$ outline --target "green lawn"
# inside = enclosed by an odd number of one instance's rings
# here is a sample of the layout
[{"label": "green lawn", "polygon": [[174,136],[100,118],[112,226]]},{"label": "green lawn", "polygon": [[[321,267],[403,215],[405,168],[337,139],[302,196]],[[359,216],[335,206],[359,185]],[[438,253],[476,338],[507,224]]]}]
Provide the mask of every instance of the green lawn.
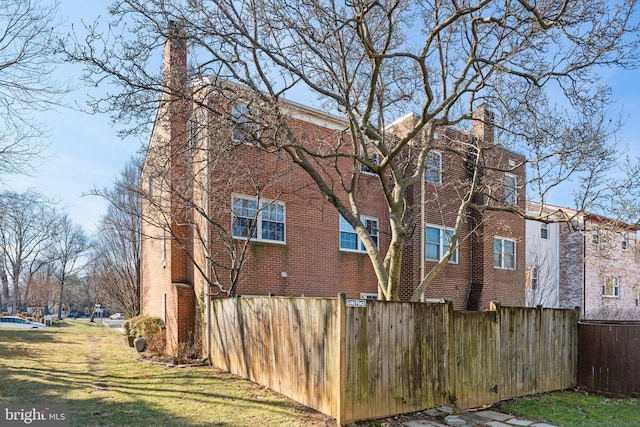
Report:
[{"label": "green lawn", "polygon": [[604,426],[608,427],[635,426],[640,426],[640,400],[630,397],[609,397],[577,390],[572,390],[525,397],[504,402],[497,406],[500,410],[528,420],[539,420],[562,427],[585,426]]},{"label": "green lawn", "polygon": [[127,346],[118,332],[104,328],[101,324],[75,320],[41,330],[12,330],[0,329],[0,404],[21,403],[50,404],[64,403],[70,406],[70,426],[313,426],[336,425],[334,420],[300,405],[263,387],[210,367],[171,368],[139,361],[135,350]]}]

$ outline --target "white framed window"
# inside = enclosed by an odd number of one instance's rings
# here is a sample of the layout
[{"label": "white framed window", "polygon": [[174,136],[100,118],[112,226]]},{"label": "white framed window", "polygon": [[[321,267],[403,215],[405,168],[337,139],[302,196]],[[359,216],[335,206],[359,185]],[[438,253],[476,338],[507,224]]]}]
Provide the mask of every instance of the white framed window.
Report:
[{"label": "white framed window", "polygon": [[620,277],[612,275],[603,275],[602,294],[603,297],[620,297]]},{"label": "white framed window", "polygon": [[495,237],[494,240],[494,267],[500,269],[516,270],[516,242],[510,239]]},{"label": "white framed window", "polygon": [[[356,252],[367,252],[362,241],[357,235],[354,228],[340,215],[340,250]],[[379,238],[378,219],[376,218],[361,216],[361,221],[378,247],[379,244]]]},{"label": "white framed window", "polygon": [[539,267],[537,266],[532,266],[529,275],[529,280],[528,287],[532,290],[536,290],[538,289],[539,279]]},{"label": "white framed window", "polygon": [[430,151],[427,155],[426,159],[425,170],[425,182],[437,184],[442,184],[442,153],[437,151]]},{"label": "white framed window", "polygon": [[[425,229],[426,236],[425,243],[425,256],[428,261],[439,261],[445,254],[451,241],[453,234],[453,230],[433,225],[428,225]],[[448,263],[458,264],[458,249],[457,245]]]},{"label": "white framed window", "polygon": [[361,292],[360,295],[360,299],[369,300],[378,300],[378,294],[376,293],[369,293]]},{"label": "white framed window", "polygon": [[249,239],[260,241],[284,243],[286,238],[286,208],[283,203],[262,199],[259,201],[255,198],[243,196],[233,196],[232,201],[232,234],[234,238],[245,239]]},{"label": "white framed window", "polygon": [[592,232],[592,243],[596,245],[599,245],[600,243],[600,233],[598,229],[594,229]]},{"label": "white framed window", "polygon": [[517,204],[517,176],[507,173],[505,173],[504,199],[506,203]]},{"label": "white framed window", "polygon": [[[373,164],[378,165],[380,160],[379,155],[378,153],[369,153],[369,155],[367,158],[369,162]],[[360,162],[360,171],[363,173],[370,174],[374,174],[374,172],[364,164]],[[365,153],[363,148],[361,146],[360,151],[360,156],[365,159]]]},{"label": "white framed window", "polygon": [[629,243],[629,238],[628,233],[624,232],[626,233],[622,233],[621,249],[625,252],[628,251]]},{"label": "white framed window", "polygon": [[549,239],[549,224],[545,223],[542,223],[541,226],[540,231],[540,235],[541,239]]},{"label": "white framed window", "polygon": [[233,106],[232,117],[233,124],[232,139],[235,142],[250,144],[253,142],[257,131],[257,124],[254,115],[250,110],[248,106],[244,104],[236,104]]}]

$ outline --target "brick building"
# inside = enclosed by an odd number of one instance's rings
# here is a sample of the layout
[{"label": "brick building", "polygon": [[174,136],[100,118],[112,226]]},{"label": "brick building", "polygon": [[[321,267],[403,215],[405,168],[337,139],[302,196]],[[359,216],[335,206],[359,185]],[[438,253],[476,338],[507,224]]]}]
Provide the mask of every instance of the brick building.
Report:
[{"label": "brick building", "polygon": [[579,214],[574,211],[563,209],[574,218],[572,225],[559,224],[560,241],[559,274],[559,308],[567,308],[582,307],[581,314],[583,318],[601,320],[640,320],[640,267],[639,248],[637,242],[638,227],[592,214],[586,213]]},{"label": "brick building", "polygon": [[[207,289],[207,276],[224,287],[235,283],[235,293],[245,296],[272,294],[286,296],[332,297],[343,291],[350,298],[375,298],[378,292],[376,275],[366,251],[353,229],[321,194],[310,176],[281,152],[264,150],[242,141],[253,129],[241,120],[242,103],[225,103],[208,95],[199,102],[185,103],[179,91],[198,89],[185,84],[186,49],[182,41],[167,41],[165,48],[165,77],[178,89],[160,104],[142,175],[142,188],[148,192],[143,204],[142,281],[142,314],[161,316],[166,322],[168,350],[174,353],[196,327],[197,311]],[[496,207],[504,204],[523,212],[525,203],[523,158],[493,143],[493,116],[486,108],[478,109],[471,133],[449,128],[439,130],[437,147],[429,156],[424,184],[411,187],[406,199],[415,225],[403,253],[400,299],[408,300],[422,277],[443,255],[456,220],[473,160],[458,154],[472,145],[482,147],[483,159],[488,165],[479,181],[480,189],[471,202]],[[489,209],[482,212],[464,208],[459,245],[453,257],[425,291],[424,298],[451,298],[456,309],[484,309],[495,299],[506,305],[523,305],[525,273],[525,221],[512,213]],[[298,140],[311,145],[341,138],[348,146],[347,124],[338,118],[293,102],[281,102],[289,119],[288,125]],[[384,255],[390,243],[389,212],[377,178],[361,167],[356,181],[362,221]],[[201,104],[216,104],[214,110],[233,112],[229,126],[212,126]],[[409,115],[392,124],[391,130],[399,132],[416,117]],[[352,166],[346,158],[344,164],[334,165],[336,172]],[[243,260],[241,271],[235,262],[240,255]],[[195,208],[184,201],[195,201]],[[233,257],[228,251],[235,244]],[[236,272],[242,277],[233,282]],[[197,149],[205,143],[207,150]]]}]

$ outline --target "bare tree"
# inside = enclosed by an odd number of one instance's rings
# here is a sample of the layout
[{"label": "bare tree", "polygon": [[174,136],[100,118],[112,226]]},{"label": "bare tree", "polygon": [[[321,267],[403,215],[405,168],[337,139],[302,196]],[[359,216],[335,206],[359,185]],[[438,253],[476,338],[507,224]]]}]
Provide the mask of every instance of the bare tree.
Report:
[{"label": "bare tree", "polygon": [[48,314],[53,309],[58,298],[57,285],[57,281],[49,264],[45,264],[43,267],[34,272],[30,272],[25,279],[29,286],[29,293],[25,297],[25,303],[32,307],[41,308],[43,314]]},{"label": "bare tree", "polygon": [[21,304],[21,291],[24,269],[34,260],[42,256],[52,238],[57,218],[55,211],[50,201],[38,193],[29,191],[24,193],[5,192],[0,195],[0,248],[4,261],[4,268],[8,282],[12,291],[12,310],[14,314]]},{"label": "bare tree", "polygon": [[34,161],[46,146],[43,142],[45,127],[32,116],[32,111],[44,111],[59,103],[62,95],[69,90],[63,83],[55,81],[52,74],[55,68],[56,56],[57,23],[56,16],[57,6],[55,2],[48,3],[32,0],[8,0],[3,2],[0,12],[0,114],[2,126],[0,126],[0,174],[9,173],[24,173],[29,171]]},{"label": "bare tree", "polygon": [[[526,213],[504,202],[504,189],[479,180],[483,173],[505,173],[527,165],[532,173],[528,187],[543,205],[553,190],[570,179],[577,184],[578,210],[588,209],[605,195],[618,196],[619,184],[613,190],[604,178],[614,165],[617,152],[606,140],[612,131],[604,117],[609,98],[596,72],[604,67],[636,65],[637,27],[632,18],[637,6],[635,0],[614,4],[608,0],[544,1],[509,0],[447,1],[428,2],[391,0],[338,3],[319,1],[288,3],[258,0],[152,1],[123,0],[112,6],[113,26],[123,32],[104,35],[89,26],[90,36],[68,51],[70,59],[87,65],[87,79],[94,83],[107,81],[120,86],[121,91],[92,103],[96,111],[111,111],[115,119],[131,124],[129,131],[143,130],[155,116],[156,100],[173,97],[205,109],[222,124],[231,120],[219,108],[240,99],[249,107],[255,145],[270,153],[289,156],[289,160],[305,171],[325,197],[354,229],[367,250],[378,279],[379,293],[383,299],[397,300],[403,251],[412,220],[406,200],[410,189],[424,180],[426,159],[433,150],[444,150],[462,158],[469,166],[469,179],[459,185],[458,216],[448,250],[437,265],[416,284],[412,299],[416,300],[452,256],[467,212],[509,211],[526,218]],[[331,138],[310,144],[291,128],[282,101],[285,97],[315,99],[324,109],[345,119],[344,138]],[[360,165],[378,176],[379,191],[385,196],[390,217],[390,247],[382,254],[361,219],[359,184]],[[187,77],[192,83],[188,92],[157,72],[151,61],[166,37],[185,39],[193,53]],[[448,126],[472,127],[474,123],[496,124],[499,133],[495,141],[462,140],[455,146],[438,142],[437,133]],[[513,165],[486,161],[496,144],[526,155],[524,163]],[[401,130],[389,124],[408,111],[417,112],[413,121],[403,123]],[[496,110],[495,120],[472,115],[483,104]],[[552,218],[542,211],[531,217],[546,220]],[[168,22],[179,22],[183,31],[177,32]],[[213,107],[208,101],[213,98],[219,101]]]},{"label": "bare tree", "polygon": [[127,164],[120,177],[111,189],[95,189],[92,194],[103,197],[110,203],[105,214],[100,220],[98,233],[93,244],[89,275],[93,282],[100,301],[113,309],[120,310],[132,317],[140,313],[140,299],[141,261],[140,234],[141,208],[139,192],[140,170],[140,159],[134,158]]},{"label": "bare tree", "polygon": [[63,296],[68,279],[72,276],[77,275],[80,270],[84,267],[83,260],[83,256],[89,248],[88,238],[80,225],[74,224],[68,215],[64,214],[59,217],[55,223],[55,233],[50,245],[47,250],[48,256],[58,283],[57,282],[59,292],[58,313],[62,313]]}]

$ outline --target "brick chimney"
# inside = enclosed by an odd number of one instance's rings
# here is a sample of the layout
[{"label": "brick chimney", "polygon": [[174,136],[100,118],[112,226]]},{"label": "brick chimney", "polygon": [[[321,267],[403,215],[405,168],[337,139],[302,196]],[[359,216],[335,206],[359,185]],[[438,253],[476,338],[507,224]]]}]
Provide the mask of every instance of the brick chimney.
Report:
[{"label": "brick chimney", "polygon": [[163,76],[166,86],[166,107],[170,157],[171,213],[171,227],[174,238],[171,247],[171,283],[181,283],[193,285],[193,266],[188,251],[192,251],[191,222],[192,211],[189,201],[192,190],[188,186],[191,181],[188,177],[190,161],[186,135],[187,122],[191,113],[191,104],[187,95],[187,82],[186,69],[187,59],[186,38],[181,24],[171,20],[168,25],[167,38],[164,49],[164,63]]},{"label": "brick chimney", "polygon": [[472,135],[483,141],[487,145],[492,145],[494,142],[494,122],[495,118],[494,113],[489,110],[486,104],[482,104],[473,112],[472,131]]},{"label": "brick chimney", "polygon": [[164,100],[164,122],[167,127],[168,149],[170,156],[169,184],[170,188],[170,225],[172,236],[170,248],[170,269],[171,285],[168,289],[166,304],[166,344],[168,354],[176,354],[182,344],[188,343],[192,339],[195,326],[195,316],[194,267],[190,255],[193,255],[193,231],[191,227],[193,220],[193,209],[190,201],[192,196],[191,159],[186,132],[187,122],[191,115],[191,104],[187,83],[187,43],[183,27],[179,22],[170,21],[168,25],[167,37],[164,48],[163,76],[165,87]]}]

